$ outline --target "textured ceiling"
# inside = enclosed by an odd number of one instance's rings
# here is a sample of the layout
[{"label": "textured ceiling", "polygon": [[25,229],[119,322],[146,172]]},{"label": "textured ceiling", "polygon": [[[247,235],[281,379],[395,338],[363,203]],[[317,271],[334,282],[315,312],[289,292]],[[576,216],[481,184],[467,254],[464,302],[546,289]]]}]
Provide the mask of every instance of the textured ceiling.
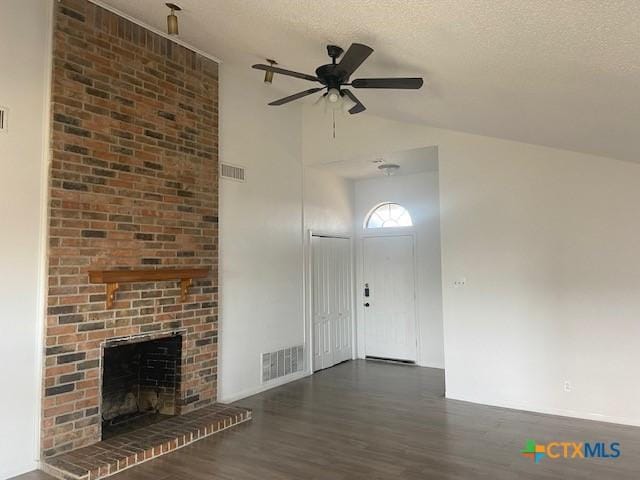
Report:
[{"label": "textured ceiling", "polygon": [[[334,42],[346,48],[352,42],[366,43],[376,51],[354,76],[424,75],[426,84],[421,91],[358,91],[358,95],[370,113],[397,119],[640,162],[640,1],[636,0],[368,0],[178,0],[184,10],[180,15],[181,39],[229,63],[250,65],[267,57],[275,58],[283,67],[311,73],[318,65],[327,61],[324,45]],[[160,0],[109,0],[105,2],[158,28],[165,28],[166,9]],[[273,98],[311,87],[308,82],[276,77]],[[255,71],[256,83],[261,81],[262,73]]]}]

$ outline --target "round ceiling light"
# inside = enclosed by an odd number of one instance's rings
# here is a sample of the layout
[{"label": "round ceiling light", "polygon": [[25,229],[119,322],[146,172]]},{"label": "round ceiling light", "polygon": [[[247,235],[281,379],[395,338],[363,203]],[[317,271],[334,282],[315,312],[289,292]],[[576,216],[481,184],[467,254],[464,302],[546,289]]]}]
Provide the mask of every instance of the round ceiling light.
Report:
[{"label": "round ceiling light", "polygon": [[400,168],[400,166],[396,164],[382,164],[377,167],[383,174],[387,176],[391,176],[395,174]]}]

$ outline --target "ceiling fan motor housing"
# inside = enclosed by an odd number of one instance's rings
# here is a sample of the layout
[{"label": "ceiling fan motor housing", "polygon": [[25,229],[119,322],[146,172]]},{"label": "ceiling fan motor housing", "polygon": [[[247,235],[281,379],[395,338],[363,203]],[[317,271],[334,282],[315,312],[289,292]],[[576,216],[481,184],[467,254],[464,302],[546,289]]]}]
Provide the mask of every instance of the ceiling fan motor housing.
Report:
[{"label": "ceiling fan motor housing", "polygon": [[347,83],[349,79],[349,72],[347,72],[337,64],[326,64],[328,65],[323,65],[317,68],[315,72],[320,82],[330,88],[338,88],[343,84]]},{"label": "ceiling fan motor housing", "polygon": [[332,63],[330,64],[323,65],[317,68],[315,72],[320,82],[328,87],[329,89],[334,88],[339,90],[339,87],[343,84],[348,82],[350,74],[338,64],[335,61],[342,55],[344,51],[341,47],[334,45],[328,45],[327,48],[328,55],[332,58]]}]

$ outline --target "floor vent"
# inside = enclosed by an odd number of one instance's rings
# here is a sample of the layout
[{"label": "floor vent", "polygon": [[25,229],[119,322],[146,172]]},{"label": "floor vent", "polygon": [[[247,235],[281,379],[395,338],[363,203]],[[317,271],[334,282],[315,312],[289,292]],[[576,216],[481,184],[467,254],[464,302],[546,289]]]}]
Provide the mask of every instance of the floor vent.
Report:
[{"label": "floor vent", "polygon": [[245,172],[245,168],[243,167],[231,165],[229,164],[221,163],[220,172],[220,177],[240,182],[246,182]]},{"label": "floor vent", "polygon": [[262,354],[262,382],[266,382],[281,377],[302,371],[304,368],[304,345],[290,347],[277,351]]},{"label": "floor vent", "polygon": [[3,133],[7,131],[7,109],[3,107],[0,107],[0,133]]}]

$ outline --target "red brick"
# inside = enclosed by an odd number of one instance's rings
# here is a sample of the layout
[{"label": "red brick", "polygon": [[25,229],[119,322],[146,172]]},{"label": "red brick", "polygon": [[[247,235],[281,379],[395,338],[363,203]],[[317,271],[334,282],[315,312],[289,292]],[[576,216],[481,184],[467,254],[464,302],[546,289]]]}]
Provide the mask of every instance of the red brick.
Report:
[{"label": "red brick", "polygon": [[[201,378],[215,378],[216,345],[194,346],[207,333],[218,326],[210,321],[217,311],[203,306],[216,300],[216,294],[202,294],[201,285],[217,287],[217,226],[204,219],[217,218],[218,81],[216,64],[176,44],[166,47],[170,42],[85,0],[63,0],[56,2],[52,109],[53,115],[49,221],[49,306],[45,335],[46,346],[74,345],[76,352],[86,352],[86,360],[57,366],[55,356],[46,357],[44,385],[55,385],[60,375],[83,371],[86,376],[74,384],[75,390],[45,399],[42,443],[45,457],[100,441],[100,424],[74,430],[55,428],[55,417],[99,405],[100,370],[94,362],[102,356],[100,347],[105,338],[135,334],[155,324],[162,328],[187,328],[184,349],[185,380],[180,391],[182,399],[197,395],[201,406],[216,399],[215,383]],[[210,279],[197,284],[185,305],[181,304],[177,282],[161,282],[149,289],[159,294],[145,299],[144,292],[131,285],[121,285],[113,310],[107,312],[104,298],[105,286],[88,284],[88,272],[94,269],[179,267],[187,265],[211,267]],[[67,64],[79,65],[98,92],[87,92],[86,86],[70,75]],[[149,74],[145,66],[169,76],[170,81]],[[62,315],[77,315],[70,324],[59,323]],[[175,121],[157,115],[159,111],[173,113]],[[146,97],[147,92],[161,92],[161,100]],[[108,99],[90,94],[108,90]],[[195,408],[194,404],[184,405],[183,412]],[[193,112],[186,111],[179,105],[191,105]],[[76,12],[71,16],[63,13],[63,8]],[[168,298],[173,300],[168,305],[157,303]],[[193,256],[178,256],[188,250]]]}]

